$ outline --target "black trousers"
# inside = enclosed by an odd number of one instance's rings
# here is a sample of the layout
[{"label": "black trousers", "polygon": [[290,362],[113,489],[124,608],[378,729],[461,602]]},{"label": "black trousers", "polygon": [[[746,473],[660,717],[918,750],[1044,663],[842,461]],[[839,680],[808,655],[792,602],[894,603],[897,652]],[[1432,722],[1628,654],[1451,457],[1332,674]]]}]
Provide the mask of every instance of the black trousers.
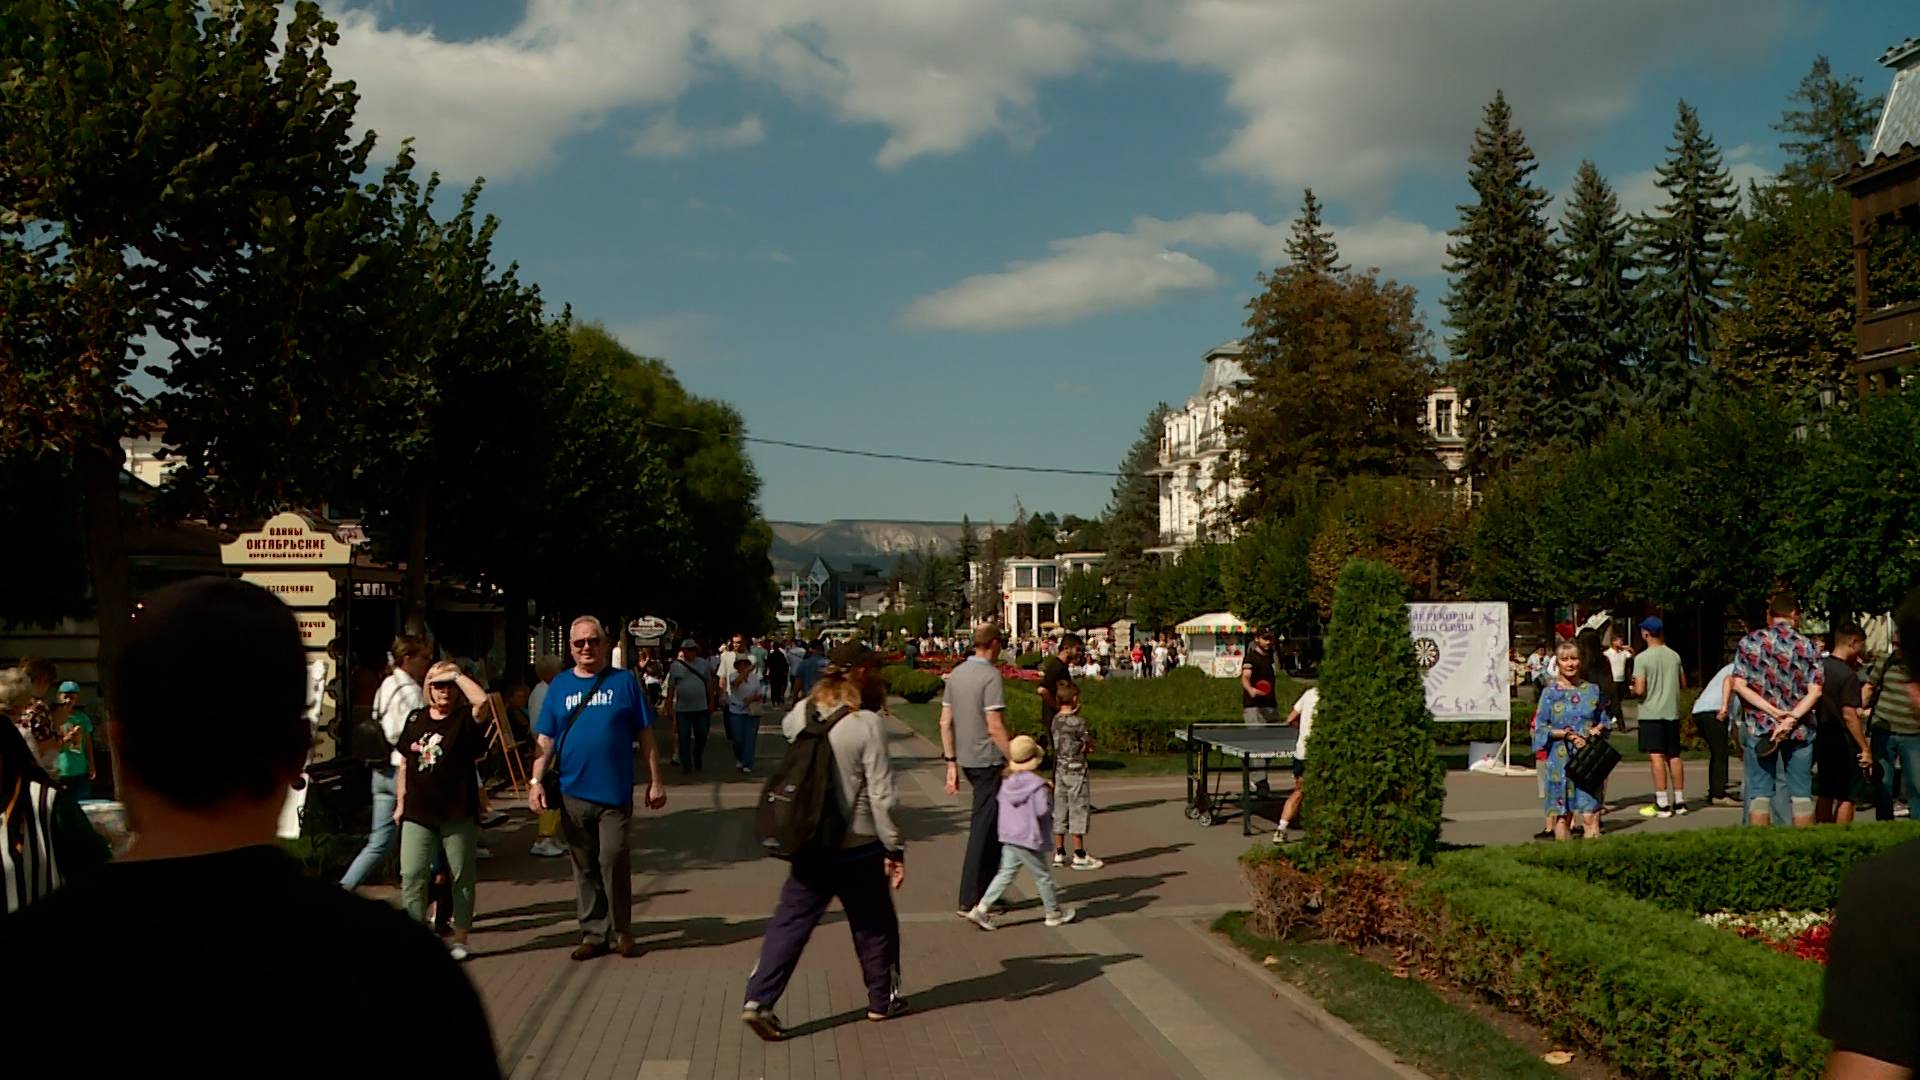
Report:
[{"label": "black trousers", "polygon": [[1727,722],[1720,720],[1715,712],[1697,712],[1692,714],[1695,725],[1709,749],[1708,786],[1708,798],[1714,799],[1729,798],[1729,762],[1730,746],[1728,726]]},{"label": "black trousers", "polygon": [[1002,779],[1002,769],[998,766],[982,768],[965,768],[964,773],[972,788],[972,810],[970,828],[959,888],[959,910],[970,910],[978,903],[999,870],[1001,857],[1001,845],[998,839],[998,794]]},{"label": "black trousers", "polygon": [[773,915],[765,930],[760,958],[748,981],[745,999],[770,1009],[782,996],[811,935],[833,899],[838,898],[845,913],[869,995],[869,1010],[884,1014],[900,987],[900,937],[898,920],[884,866],[884,852],[878,843],[833,857],[794,861]]}]

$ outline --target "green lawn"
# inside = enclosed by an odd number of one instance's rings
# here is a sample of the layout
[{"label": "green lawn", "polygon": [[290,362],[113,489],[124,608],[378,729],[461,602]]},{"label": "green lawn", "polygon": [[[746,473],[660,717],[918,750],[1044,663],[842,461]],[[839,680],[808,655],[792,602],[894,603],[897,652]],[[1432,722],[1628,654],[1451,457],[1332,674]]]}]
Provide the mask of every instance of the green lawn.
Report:
[{"label": "green lawn", "polygon": [[1441,1078],[1498,1077],[1543,1078],[1559,1076],[1558,1071],[1515,1042],[1483,1018],[1446,1000],[1418,978],[1398,978],[1378,965],[1332,942],[1281,943],[1256,935],[1246,926],[1247,914],[1236,912],[1222,916],[1213,926],[1257,962],[1273,956],[1277,962],[1266,969],[1307,992],[1327,1010],[1430,1075]]},{"label": "green lawn", "polygon": [[[1186,767],[1184,754],[1169,753],[1137,755],[1100,752],[1096,745],[1096,752],[1089,757],[1089,766],[1096,776],[1144,776],[1183,775]],[[940,742],[938,726],[940,706],[937,702],[918,704],[896,701],[889,704],[889,710],[909,725],[912,729],[938,747]]]}]

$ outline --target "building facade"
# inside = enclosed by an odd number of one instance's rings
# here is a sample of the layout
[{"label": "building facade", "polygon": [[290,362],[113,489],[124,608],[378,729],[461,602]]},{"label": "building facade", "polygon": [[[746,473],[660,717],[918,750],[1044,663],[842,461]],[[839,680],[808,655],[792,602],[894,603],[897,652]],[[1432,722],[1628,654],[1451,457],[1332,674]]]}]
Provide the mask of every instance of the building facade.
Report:
[{"label": "building facade", "polygon": [[[1001,617],[1010,639],[1040,636],[1059,622],[1061,588],[1067,576],[1080,571],[1096,571],[1106,556],[1099,552],[1072,552],[1053,557],[1009,557],[1001,560]],[[973,574],[976,578],[986,570],[986,563],[974,563]]]},{"label": "building facade", "polygon": [[[1182,406],[1169,412],[1163,423],[1155,474],[1159,480],[1160,544],[1150,552],[1171,555],[1193,543],[1230,539],[1232,508],[1245,493],[1245,485],[1236,475],[1224,423],[1225,415],[1246,392],[1250,379],[1243,366],[1244,346],[1239,342],[1227,342],[1209,349],[1203,358],[1204,369],[1198,391]],[[1429,393],[1421,426],[1431,435],[1435,467],[1427,477],[1433,482],[1472,489],[1465,467],[1464,405],[1455,386],[1440,386]]]}]

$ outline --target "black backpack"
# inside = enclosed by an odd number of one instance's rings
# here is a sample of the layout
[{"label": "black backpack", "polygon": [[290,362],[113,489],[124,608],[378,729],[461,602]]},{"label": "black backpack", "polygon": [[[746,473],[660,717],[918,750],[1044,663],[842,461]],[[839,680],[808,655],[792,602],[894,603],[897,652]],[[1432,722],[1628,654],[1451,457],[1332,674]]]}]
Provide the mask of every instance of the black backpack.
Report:
[{"label": "black backpack", "polygon": [[837,850],[846,836],[848,824],[836,794],[836,768],[828,734],[833,725],[853,710],[844,705],[823,718],[809,705],[804,728],[787,749],[775,773],[765,782],[755,816],[755,836],[766,853],[785,860]]}]

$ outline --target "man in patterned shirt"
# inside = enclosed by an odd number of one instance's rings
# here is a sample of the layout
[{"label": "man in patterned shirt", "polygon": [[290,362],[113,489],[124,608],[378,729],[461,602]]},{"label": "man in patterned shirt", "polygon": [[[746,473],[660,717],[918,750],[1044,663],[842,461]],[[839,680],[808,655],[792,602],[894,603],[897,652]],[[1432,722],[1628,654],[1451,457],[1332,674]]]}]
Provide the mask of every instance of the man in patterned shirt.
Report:
[{"label": "man in patterned shirt", "polygon": [[1771,805],[1776,786],[1784,786],[1790,799],[1794,826],[1807,827],[1814,823],[1811,768],[1814,715],[1825,678],[1818,648],[1797,630],[1799,615],[1796,601],[1784,593],[1774,599],[1769,610],[1769,625],[1745,636],[1738,646],[1728,688],[1749,705],[1742,717],[1742,737],[1750,824],[1763,827],[1770,825]]}]

